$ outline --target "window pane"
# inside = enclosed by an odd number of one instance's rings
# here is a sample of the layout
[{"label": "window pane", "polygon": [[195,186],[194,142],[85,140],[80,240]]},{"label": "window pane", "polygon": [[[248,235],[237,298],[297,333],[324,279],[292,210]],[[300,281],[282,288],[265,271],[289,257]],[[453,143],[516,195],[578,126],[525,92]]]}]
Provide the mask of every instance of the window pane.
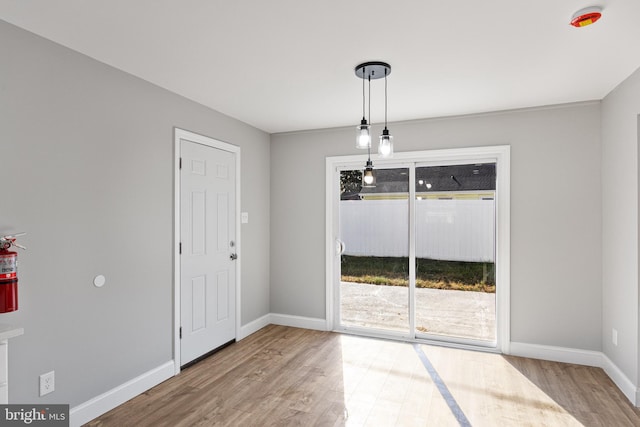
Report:
[{"label": "window pane", "polygon": [[494,341],[496,337],[495,316],[495,206],[496,163],[478,164],[420,167],[416,168],[416,196],[415,207],[416,229],[416,334],[430,334],[488,341]]},{"label": "window pane", "polygon": [[342,171],[341,176],[340,235],[345,247],[341,262],[341,321],[343,326],[373,328],[407,333],[409,328],[408,315],[408,193],[409,185],[407,168],[376,169],[376,188],[363,188],[358,184],[362,171]]}]

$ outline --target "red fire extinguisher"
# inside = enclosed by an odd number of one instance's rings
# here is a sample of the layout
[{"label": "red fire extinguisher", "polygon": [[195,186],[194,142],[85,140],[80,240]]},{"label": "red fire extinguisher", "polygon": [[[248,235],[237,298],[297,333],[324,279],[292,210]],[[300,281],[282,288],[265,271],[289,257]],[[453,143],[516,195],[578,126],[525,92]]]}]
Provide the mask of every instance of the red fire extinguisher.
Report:
[{"label": "red fire extinguisher", "polygon": [[17,261],[17,252],[8,250],[13,246],[25,249],[24,247],[15,243],[16,237],[25,233],[20,234],[0,237],[0,313],[12,312],[18,310],[18,292]]}]

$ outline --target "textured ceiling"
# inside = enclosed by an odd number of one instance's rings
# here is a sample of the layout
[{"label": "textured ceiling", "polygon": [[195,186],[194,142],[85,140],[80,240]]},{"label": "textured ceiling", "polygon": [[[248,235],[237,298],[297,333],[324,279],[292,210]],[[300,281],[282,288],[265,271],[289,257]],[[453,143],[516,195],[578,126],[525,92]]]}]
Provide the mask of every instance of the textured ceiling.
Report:
[{"label": "textured ceiling", "polygon": [[[640,66],[640,24],[640,0],[613,0],[599,3],[604,6],[603,18],[593,26],[577,29],[567,24],[575,10],[598,4],[575,0],[540,0],[527,2],[510,0],[458,1],[411,0],[389,1],[332,0],[318,1],[290,0],[171,0],[0,0],[0,19],[16,25],[271,133],[357,124],[361,116],[361,82],[352,71],[359,62],[382,59],[393,66],[389,82],[389,122],[601,99]],[[383,82],[373,81],[372,122],[383,121]]]}]

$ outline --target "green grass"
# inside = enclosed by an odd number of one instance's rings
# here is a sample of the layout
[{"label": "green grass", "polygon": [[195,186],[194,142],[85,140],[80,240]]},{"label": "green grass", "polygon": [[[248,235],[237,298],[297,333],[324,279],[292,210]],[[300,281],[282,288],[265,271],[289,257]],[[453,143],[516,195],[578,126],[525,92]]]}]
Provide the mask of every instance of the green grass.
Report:
[{"label": "green grass", "polygon": [[[447,289],[495,293],[494,263],[482,263],[451,261],[443,261],[427,259],[416,259],[416,287],[421,288]],[[342,281],[392,286],[408,286],[408,257],[360,257],[343,255],[341,267],[342,271]]]}]

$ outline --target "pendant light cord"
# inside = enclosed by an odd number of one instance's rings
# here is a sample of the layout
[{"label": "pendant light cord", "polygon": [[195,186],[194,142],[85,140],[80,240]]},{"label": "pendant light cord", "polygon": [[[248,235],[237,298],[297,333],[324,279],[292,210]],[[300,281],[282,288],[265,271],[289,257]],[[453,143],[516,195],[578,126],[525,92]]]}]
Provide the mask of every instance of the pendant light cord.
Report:
[{"label": "pendant light cord", "polygon": [[[371,116],[371,87],[370,80],[371,82],[371,77],[372,76],[368,75],[368,89],[369,93],[368,102],[368,112],[370,124],[372,123]],[[370,157],[371,143],[369,143],[367,149],[368,147],[368,158],[370,162]]]},{"label": "pendant light cord", "polygon": [[[365,95],[365,85],[364,74],[363,77],[363,85],[362,89],[363,101],[363,120],[365,117],[365,104],[366,100]],[[366,72],[366,66],[363,71],[364,72]]]},{"label": "pendant light cord", "polygon": [[370,123],[370,124],[372,123],[371,116],[371,86],[370,84],[371,78],[370,74],[368,77],[368,90],[369,94],[368,105],[368,115]]},{"label": "pendant light cord", "polygon": [[387,70],[385,67],[385,130],[387,127]]}]

